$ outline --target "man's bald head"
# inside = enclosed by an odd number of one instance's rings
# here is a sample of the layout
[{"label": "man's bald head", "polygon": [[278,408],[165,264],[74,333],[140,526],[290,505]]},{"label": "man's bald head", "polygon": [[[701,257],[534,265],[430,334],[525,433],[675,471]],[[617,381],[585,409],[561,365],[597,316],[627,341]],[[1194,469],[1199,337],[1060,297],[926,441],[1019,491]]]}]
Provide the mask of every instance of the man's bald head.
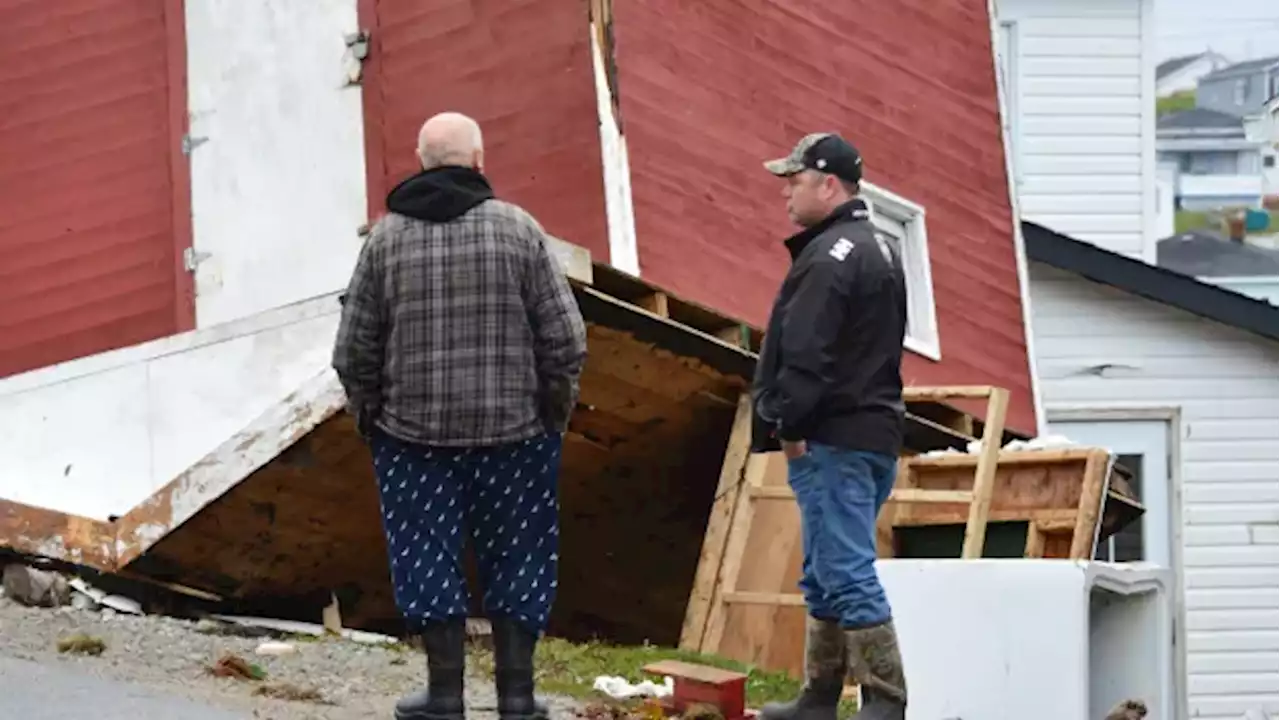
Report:
[{"label": "man's bald head", "polygon": [[428,170],[442,166],[451,165],[472,168],[479,171],[483,171],[483,140],[479,124],[468,116],[454,112],[445,112],[432,117],[425,122],[420,130],[418,138],[417,153],[424,169]]}]

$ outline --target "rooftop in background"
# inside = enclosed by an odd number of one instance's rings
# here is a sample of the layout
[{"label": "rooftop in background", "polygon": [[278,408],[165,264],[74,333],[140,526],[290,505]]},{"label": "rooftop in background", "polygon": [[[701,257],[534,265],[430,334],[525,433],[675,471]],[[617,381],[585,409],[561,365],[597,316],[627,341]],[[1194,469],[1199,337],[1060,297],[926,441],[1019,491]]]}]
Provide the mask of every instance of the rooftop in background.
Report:
[{"label": "rooftop in background", "polygon": [[1196,53],[1168,59],[1160,63],[1156,69],[1156,75],[1157,79],[1162,78],[1183,68],[1200,58],[1210,53],[1210,51]]},{"label": "rooftop in background", "polygon": [[1243,119],[1237,116],[1205,108],[1197,107],[1161,116],[1157,122],[1157,128],[1161,130],[1210,128],[1226,130],[1243,128]]},{"label": "rooftop in background", "polygon": [[1277,251],[1232,241],[1216,233],[1205,230],[1193,230],[1168,237],[1157,241],[1157,266],[1192,277],[1231,277],[1260,276],[1271,277],[1280,275],[1280,255]]},{"label": "rooftop in background", "polygon": [[1277,317],[1280,308],[1267,301],[1210,283],[1191,275],[1108,251],[1090,243],[1067,236],[1024,219],[1022,225],[1028,260],[1046,264],[1057,269],[1075,273],[1085,278],[1275,341],[1279,327]]},{"label": "rooftop in background", "polygon": [[1277,65],[1280,61],[1280,57],[1276,56],[1245,61],[1224,67],[1203,77],[1200,82],[1207,82],[1241,75],[1245,75],[1264,70],[1269,67]]}]

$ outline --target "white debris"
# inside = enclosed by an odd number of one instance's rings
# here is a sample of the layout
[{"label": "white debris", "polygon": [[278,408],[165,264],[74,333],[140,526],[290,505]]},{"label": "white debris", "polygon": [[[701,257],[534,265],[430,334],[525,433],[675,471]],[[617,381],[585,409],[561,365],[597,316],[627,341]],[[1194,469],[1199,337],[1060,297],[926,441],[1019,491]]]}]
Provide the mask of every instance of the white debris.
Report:
[{"label": "white debris", "polygon": [[274,641],[269,641],[261,644],[256,648],[255,653],[261,656],[279,656],[291,654],[296,652],[296,647],[292,644],[284,642]]},{"label": "white debris", "polygon": [[77,592],[85,596],[97,604],[119,612],[136,615],[142,615],[143,611],[140,603],[124,596],[108,594],[92,586],[80,578],[73,578],[69,583],[70,587]]},{"label": "white debris", "polygon": [[660,685],[648,680],[633,685],[624,678],[615,676],[598,676],[593,683],[593,688],[615,699],[624,699],[641,696],[650,697],[668,697],[674,693],[674,680],[670,677],[664,677],[664,682]]},{"label": "white debris", "polygon": [[1012,440],[1001,449],[1008,451],[1041,450],[1056,449],[1079,447],[1080,444],[1063,435],[1047,435],[1025,440]]},{"label": "white debris", "polygon": [[[262,628],[284,633],[322,637],[327,633],[324,626],[319,624],[269,618],[243,616],[211,615],[212,619],[243,626]],[[398,644],[399,640],[391,636],[357,630],[343,629],[340,636],[345,639],[364,644],[387,645]]]}]

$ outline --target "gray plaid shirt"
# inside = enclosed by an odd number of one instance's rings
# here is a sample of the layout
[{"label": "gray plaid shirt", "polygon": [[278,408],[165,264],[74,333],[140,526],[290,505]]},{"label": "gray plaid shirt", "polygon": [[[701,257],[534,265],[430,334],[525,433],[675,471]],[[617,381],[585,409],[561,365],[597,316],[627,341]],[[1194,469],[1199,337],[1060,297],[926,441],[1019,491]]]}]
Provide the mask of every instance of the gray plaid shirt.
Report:
[{"label": "gray plaid shirt", "polygon": [[434,224],[391,212],[375,225],[361,252],[346,294],[332,362],[346,392],[350,409],[366,429],[371,422],[401,440],[441,446],[486,446],[521,440],[543,432],[564,432],[578,397],[578,379],[586,353],[585,325],[565,273],[546,245],[543,229],[529,214],[513,204],[491,198],[451,221]]}]

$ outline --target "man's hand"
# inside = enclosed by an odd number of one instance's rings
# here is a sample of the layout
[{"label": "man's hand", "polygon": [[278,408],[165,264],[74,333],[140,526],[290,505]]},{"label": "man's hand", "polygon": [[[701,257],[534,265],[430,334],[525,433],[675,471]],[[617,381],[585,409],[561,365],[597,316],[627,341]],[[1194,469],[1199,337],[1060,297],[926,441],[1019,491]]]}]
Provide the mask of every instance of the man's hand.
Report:
[{"label": "man's hand", "polygon": [[782,441],[782,450],[787,459],[793,460],[801,457],[807,453],[807,446],[805,441],[801,440],[796,442]]}]

